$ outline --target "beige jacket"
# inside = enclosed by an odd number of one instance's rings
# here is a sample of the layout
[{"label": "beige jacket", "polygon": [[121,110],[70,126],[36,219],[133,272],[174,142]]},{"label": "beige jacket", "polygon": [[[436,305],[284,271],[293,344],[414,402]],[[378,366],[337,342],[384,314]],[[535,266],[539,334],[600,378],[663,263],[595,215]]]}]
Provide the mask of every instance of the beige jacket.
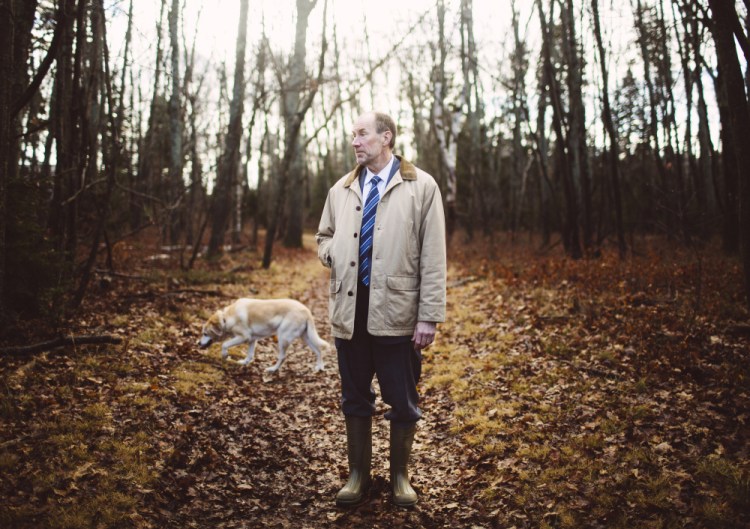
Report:
[{"label": "beige jacket", "polygon": [[[397,156],[401,165],[388,184],[378,206],[373,245],[373,261],[371,274],[368,331],[375,336],[411,336],[418,321],[445,322],[446,286],[446,264],[445,221],[440,191],[432,176]],[[331,268],[329,312],[333,336],[344,339],[352,339],[358,281],[359,232],[361,227],[363,200],[358,177],[363,168],[359,166],[341,178],[329,191],[316,236],[319,258],[324,265]]]}]

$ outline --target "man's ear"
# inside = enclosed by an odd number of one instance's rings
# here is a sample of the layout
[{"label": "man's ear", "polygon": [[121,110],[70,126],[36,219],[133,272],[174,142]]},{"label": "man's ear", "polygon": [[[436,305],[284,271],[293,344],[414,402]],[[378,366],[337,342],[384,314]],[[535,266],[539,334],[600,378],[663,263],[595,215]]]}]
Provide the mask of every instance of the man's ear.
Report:
[{"label": "man's ear", "polygon": [[384,142],[384,146],[388,146],[390,144],[392,137],[392,133],[390,130],[386,130],[383,134]]}]

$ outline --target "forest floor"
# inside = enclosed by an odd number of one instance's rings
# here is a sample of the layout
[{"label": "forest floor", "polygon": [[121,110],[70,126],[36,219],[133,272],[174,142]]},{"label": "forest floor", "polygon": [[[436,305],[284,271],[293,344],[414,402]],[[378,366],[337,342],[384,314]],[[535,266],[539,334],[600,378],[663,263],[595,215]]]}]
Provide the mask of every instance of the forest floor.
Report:
[{"label": "forest floor", "polygon": [[542,252],[528,241],[511,243],[503,236],[467,244],[457,235],[449,249],[448,322],[440,326],[436,344],[426,351],[421,391],[424,416],[416,436],[411,474],[421,501],[409,511],[391,506],[387,478],[387,427],[381,403],[374,427],[374,483],[363,504],[349,510],[337,509],[332,501],[346,474],[344,422],[339,410],[339,384],[334,348],[325,353],[326,371],[313,373],[314,354],[297,342],[278,376],[263,372],[275,359],[275,345],[271,339],[260,342],[254,363],[245,367],[220,359],[219,346],[198,350],[201,324],[214,310],[241,296],[298,298],[312,309],[321,336],[332,343],[327,323],[327,271],[318,263],[312,238],[307,235],[303,251],[278,248],[270,270],[259,268],[259,254],[250,250],[226,253],[220,261],[187,272],[179,270],[179,255],[152,244],[118,243],[113,256],[117,274],[101,273],[76,319],[21,323],[0,333],[0,346],[25,345],[65,334],[113,333],[124,338],[120,345],[78,345],[32,355],[0,355],[0,528],[393,528],[591,528],[750,527],[750,319],[742,298],[740,266],[712,246],[690,250],[675,248],[661,239],[638,239],[635,254],[622,263],[610,249],[598,258],[570,261],[558,247]]}]

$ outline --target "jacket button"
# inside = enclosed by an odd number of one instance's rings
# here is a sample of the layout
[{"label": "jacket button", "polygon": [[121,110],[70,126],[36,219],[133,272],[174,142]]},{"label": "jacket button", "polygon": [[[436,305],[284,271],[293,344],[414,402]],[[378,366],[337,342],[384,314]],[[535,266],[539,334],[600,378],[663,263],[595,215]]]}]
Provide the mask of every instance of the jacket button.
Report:
[{"label": "jacket button", "polygon": [[361,211],[362,207],[361,209],[361,206],[356,206],[356,211]]},{"label": "jacket button", "polygon": [[352,291],[348,291],[348,296],[352,296],[354,295]]},{"label": "jacket button", "polygon": [[354,267],[355,265],[356,267],[356,263],[353,261],[351,261],[350,264],[350,266]]},{"label": "jacket button", "polygon": [[354,238],[357,238],[358,237],[358,233],[355,232],[354,234]]}]

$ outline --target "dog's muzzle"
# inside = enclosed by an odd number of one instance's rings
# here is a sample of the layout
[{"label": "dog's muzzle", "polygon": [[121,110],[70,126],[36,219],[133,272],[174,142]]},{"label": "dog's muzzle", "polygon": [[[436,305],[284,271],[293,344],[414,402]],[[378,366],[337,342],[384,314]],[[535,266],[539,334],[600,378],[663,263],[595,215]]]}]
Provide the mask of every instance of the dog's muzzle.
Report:
[{"label": "dog's muzzle", "polygon": [[205,335],[203,335],[200,340],[199,343],[199,348],[204,349],[208,347],[213,343],[213,339],[209,336]]}]

